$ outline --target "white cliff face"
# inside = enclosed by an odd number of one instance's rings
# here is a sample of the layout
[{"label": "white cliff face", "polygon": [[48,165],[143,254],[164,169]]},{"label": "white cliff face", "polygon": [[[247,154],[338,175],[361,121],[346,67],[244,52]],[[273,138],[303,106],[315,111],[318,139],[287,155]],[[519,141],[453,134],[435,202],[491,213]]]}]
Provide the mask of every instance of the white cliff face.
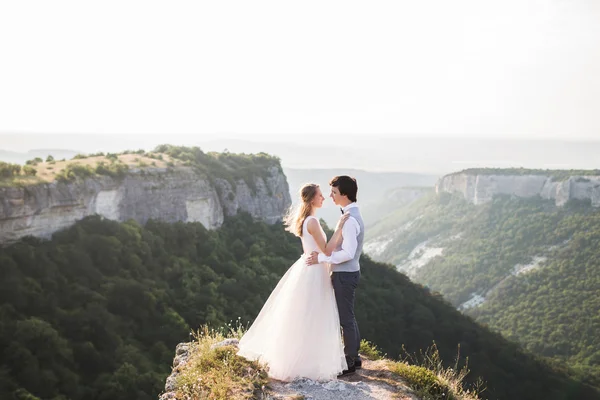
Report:
[{"label": "white cliff face", "polygon": [[269,223],[274,223],[282,219],[282,215],[287,211],[291,204],[289,189],[285,175],[275,167],[271,167],[268,171],[268,175],[266,179],[259,179],[255,180],[254,189],[249,187],[243,180],[236,181],[235,186],[223,179],[216,179],[216,185],[220,194],[221,202],[225,216],[231,216],[237,214],[238,210],[247,212],[256,218],[260,218]]},{"label": "white cliff face", "polygon": [[91,204],[94,209],[93,212],[102,216],[109,219],[115,220],[119,220],[120,215],[119,210],[119,205],[122,195],[118,190],[115,189],[111,190],[103,190],[98,193],[95,200],[95,204]]},{"label": "white cliff face", "polygon": [[[187,222],[199,222],[209,229],[217,228],[222,224],[225,216],[235,215],[239,210],[248,212],[256,218],[272,223],[280,220],[291,203],[286,178],[276,166],[268,170],[265,178],[255,177],[256,191],[252,191],[244,181],[237,182],[233,191],[228,181],[216,179],[214,185],[207,179],[197,174],[192,169],[183,167],[171,171],[161,168],[130,171],[121,181],[105,176],[68,183],[55,182],[24,187],[10,187],[0,188],[0,243],[11,242],[25,236],[49,237],[53,233],[69,226],[89,215],[98,214],[106,218],[119,221],[133,219],[143,224],[151,218],[168,222],[182,221]],[[229,186],[229,191],[221,189]]]},{"label": "white cliff face", "polygon": [[539,196],[545,199],[554,200],[557,206],[562,206],[571,199],[586,200],[591,200],[592,206],[600,206],[600,176],[573,176],[564,181],[554,181],[551,176],[537,175],[504,175],[459,173],[459,174],[448,175],[440,179],[436,186],[436,192],[459,193],[468,201],[474,204],[481,204],[491,201],[495,195],[508,195],[525,198]]}]

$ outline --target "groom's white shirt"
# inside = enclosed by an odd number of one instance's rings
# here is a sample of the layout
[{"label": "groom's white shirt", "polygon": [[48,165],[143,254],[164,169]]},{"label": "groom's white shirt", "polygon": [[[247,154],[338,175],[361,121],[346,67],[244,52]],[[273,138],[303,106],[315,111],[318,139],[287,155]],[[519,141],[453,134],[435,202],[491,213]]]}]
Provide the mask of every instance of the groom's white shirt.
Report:
[{"label": "groom's white shirt", "polygon": [[[322,263],[339,264],[350,260],[354,258],[358,246],[357,237],[361,230],[359,223],[355,218],[350,217],[345,223],[342,229],[342,234],[343,238],[340,250],[332,252],[331,256],[327,256],[322,253],[318,253],[318,262]],[[344,214],[349,208],[359,207],[354,201],[343,208]]]}]

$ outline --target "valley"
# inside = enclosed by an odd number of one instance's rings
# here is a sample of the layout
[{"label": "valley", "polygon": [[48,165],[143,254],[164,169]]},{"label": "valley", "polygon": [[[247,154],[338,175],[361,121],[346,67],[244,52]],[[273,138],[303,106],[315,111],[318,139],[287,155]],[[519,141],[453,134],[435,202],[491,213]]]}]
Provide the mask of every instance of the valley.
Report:
[{"label": "valley", "polygon": [[539,196],[519,197],[498,193],[482,204],[473,204],[460,195],[438,191],[388,215],[385,226],[374,225],[364,246],[375,260],[391,263],[413,281],[438,292],[456,308],[535,353],[568,363],[574,368],[596,379],[600,377],[598,332],[600,332],[600,252],[600,209],[591,205],[591,200],[573,198],[558,207],[553,199],[544,199]]}]

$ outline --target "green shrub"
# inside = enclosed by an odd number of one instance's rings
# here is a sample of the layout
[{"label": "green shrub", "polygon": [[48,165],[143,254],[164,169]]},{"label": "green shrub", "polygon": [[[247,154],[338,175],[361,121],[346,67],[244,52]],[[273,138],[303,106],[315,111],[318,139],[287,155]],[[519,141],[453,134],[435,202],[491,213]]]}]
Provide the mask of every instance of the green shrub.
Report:
[{"label": "green shrub", "polygon": [[114,162],[109,165],[104,162],[98,162],[95,169],[95,173],[101,175],[105,175],[110,176],[114,178],[120,178],[124,177],[127,172],[129,168],[127,165],[120,163],[114,163]]},{"label": "green shrub", "polygon": [[10,179],[14,177],[19,175],[21,170],[21,166],[17,164],[13,164],[4,162],[0,162],[0,179]]},{"label": "green shrub", "polygon": [[26,162],[26,165],[32,165],[34,166],[44,161],[39,157],[37,157],[31,160],[27,160]]},{"label": "green shrub", "polygon": [[455,397],[445,396],[449,392],[449,388],[442,384],[434,372],[424,367],[412,365],[404,362],[398,362],[393,364],[392,371],[406,380],[411,388],[417,392],[422,398],[426,396],[433,399],[452,399]]},{"label": "green shrub", "polygon": [[25,175],[30,176],[34,176],[37,174],[37,170],[31,166],[27,165],[23,167],[23,171]]},{"label": "green shrub", "polygon": [[66,168],[58,174],[56,176],[57,180],[64,181],[73,181],[77,179],[84,179],[92,176],[95,174],[95,170],[91,166],[87,165],[74,164],[66,165]]},{"label": "green shrub", "polygon": [[359,353],[367,358],[371,360],[378,360],[383,358],[384,356],[374,343],[373,345],[373,343],[363,339],[360,343],[360,348]]}]

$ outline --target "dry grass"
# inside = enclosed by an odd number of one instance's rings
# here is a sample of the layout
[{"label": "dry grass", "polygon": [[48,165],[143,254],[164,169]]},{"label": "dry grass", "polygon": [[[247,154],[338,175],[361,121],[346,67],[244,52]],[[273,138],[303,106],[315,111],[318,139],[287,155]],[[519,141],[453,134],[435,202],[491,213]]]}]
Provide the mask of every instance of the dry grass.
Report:
[{"label": "dry grass", "polygon": [[[105,156],[90,156],[92,157],[78,158],[62,161],[40,162],[32,166],[37,172],[35,176],[27,176],[22,174],[2,183],[6,186],[23,186],[41,183],[53,182],[68,166],[79,165],[94,168],[100,163],[111,164],[112,161]],[[181,165],[180,161],[172,159],[167,154],[161,154],[162,160],[148,157],[153,153],[149,153],[142,155],[133,153],[131,154],[121,154],[116,156],[117,160],[113,161],[121,164],[126,165],[130,168],[164,168],[168,166],[168,162],[174,165]],[[158,156],[158,152],[154,155]]]},{"label": "dry grass", "polygon": [[[68,165],[80,165],[89,166],[95,168],[100,162],[110,163],[110,160],[103,156],[95,156],[97,157],[92,157],[62,161],[55,161],[54,163],[46,162],[39,163],[34,167],[38,171],[36,176],[45,182],[51,182],[55,180],[56,175],[60,174]],[[127,165],[131,168],[139,167],[140,163],[146,164],[149,167],[155,167],[164,168],[170,160],[167,155],[163,155],[163,160],[153,159],[143,155],[133,154],[124,154],[117,156],[120,163]]]},{"label": "dry grass", "polygon": [[444,367],[440,358],[435,342],[432,346],[418,356],[412,356],[407,353],[405,359],[399,362],[390,361],[388,366],[389,370],[406,380],[408,384],[422,400],[481,400],[480,395],[485,389],[483,382],[478,381],[474,387],[470,388],[464,388],[464,379],[469,372],[467,366],[459,369],[458,364],[460,357],[460,352],[457,356],[454,367]]},{"label": "dry grass", "polygon": [[226,334],[204,327],[195,334],[188,362],[183,366],[177,381],[177,387],[176,398],[189,400],[210,399],[252,399],[263,390],[268,380],[264,366],[256,362],[251,362],[237,355],[237,348],[233,346],[227,346],[211,348],[211,346],[228,338],[239,337],[242,330],[238,326],[238,330],[232,329]]}]

